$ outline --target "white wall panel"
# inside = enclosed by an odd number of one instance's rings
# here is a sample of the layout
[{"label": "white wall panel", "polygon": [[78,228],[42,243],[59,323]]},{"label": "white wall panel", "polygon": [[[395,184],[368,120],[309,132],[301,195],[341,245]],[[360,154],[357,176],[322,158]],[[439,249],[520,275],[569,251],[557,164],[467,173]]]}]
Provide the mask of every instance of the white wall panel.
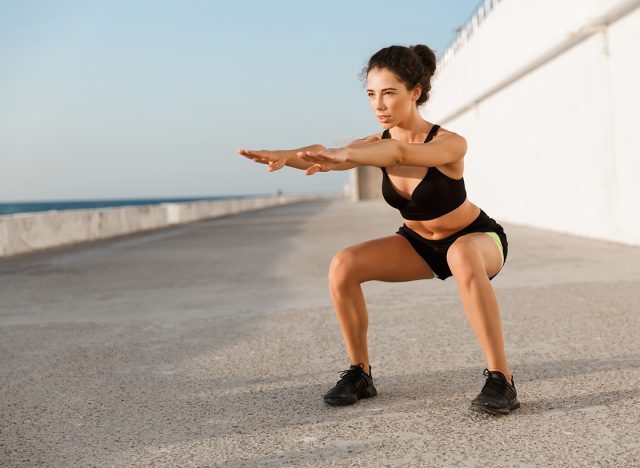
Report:
[{"label": "white wall panel", "polygon": [[634,10],[512,82],[448,121],[441,120],[530,62],[566,39],[572,33],[615,7],[629,2],[594,0],[533,1],[503,0],[488,16],[471,38],[437,71],[430,99],[424,111],[424,118],[464,135],[468,142],[468,152],[465,158],[465,178],[470,199],[494,217],[509,222],[640,246],[640,221],[635,204],[640,200],[640,127],[638,116],[640,109],[640,54],[636,51],[640,40],[640,7]]}]

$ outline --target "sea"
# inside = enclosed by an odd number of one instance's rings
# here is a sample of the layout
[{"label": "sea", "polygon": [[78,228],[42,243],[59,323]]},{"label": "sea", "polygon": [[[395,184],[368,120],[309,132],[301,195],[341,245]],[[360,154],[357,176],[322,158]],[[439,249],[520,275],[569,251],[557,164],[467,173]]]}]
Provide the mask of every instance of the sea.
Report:
[{"label": "sea", "polygon": [[0,202],[0,216],[18,213],[38,212],[54,210],[60,211],[66,210],[90,209],[139,205],[150,205],[164,203],[176,203],[197,201],[212,200],[234,199],[264,196],[269,196],[273,194],[254,194],[252,195],[216,196],[208,197],[182,198],[157,198],[135,199],[111,199],[89,200],[80,200],[40,201],[18,202]]}]

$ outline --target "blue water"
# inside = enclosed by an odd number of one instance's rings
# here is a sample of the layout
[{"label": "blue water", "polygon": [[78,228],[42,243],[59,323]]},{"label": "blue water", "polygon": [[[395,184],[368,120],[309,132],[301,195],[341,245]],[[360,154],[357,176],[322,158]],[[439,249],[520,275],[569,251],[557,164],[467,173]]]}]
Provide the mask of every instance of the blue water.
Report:
[{"label": "blue water", "polygon": [[146,205],[164,203],[174,203],[195,201],[202,200],[218,200],[236,198],[244,198],[268,195],[256,195],[230,196],[203,197],[195,198],[168,198],[146,199],[95,200],[55,201],[43,201],[0,203],[0,215],[4,215],[29,212],[38,212],[52,210],[66,210],[89,209],[138,205]]}]

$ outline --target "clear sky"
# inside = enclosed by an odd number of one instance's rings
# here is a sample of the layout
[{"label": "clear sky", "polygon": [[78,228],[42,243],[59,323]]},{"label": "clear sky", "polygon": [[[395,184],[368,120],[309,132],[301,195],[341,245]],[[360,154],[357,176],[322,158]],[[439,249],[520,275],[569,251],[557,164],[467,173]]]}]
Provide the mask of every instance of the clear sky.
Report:
[{"label": "clear sky", "polygon": [[291,0],[178,1],[156,0],[0,0],[0,201],[25,201],[186,197],[272,193],[280,188],[286,193],[340,193],[348,179],[348,170],[307,175],[289,166],[270,174],[266,167],[238,155],[235,149],[289,149],[317,143],[335,147],[382,129],[369,107],[366,91],[358,75],[374,52],[389,45],[428,44],[440,57],[455,35],[453,29],[463,23],[479,4],[478,0],[352,0],[295,1]]}]

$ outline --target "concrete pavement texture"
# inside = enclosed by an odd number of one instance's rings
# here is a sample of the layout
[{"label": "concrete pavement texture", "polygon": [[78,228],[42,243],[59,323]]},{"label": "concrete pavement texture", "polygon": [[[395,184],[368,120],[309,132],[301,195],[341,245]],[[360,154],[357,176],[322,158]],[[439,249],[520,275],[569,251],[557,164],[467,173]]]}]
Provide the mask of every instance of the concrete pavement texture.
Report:
[{"label": "concrete pavement texture", "polygon": [[343,247],[393,233],[403,223],[397,212],[379,200],[353,203],[341,199],[295,203],[141,234],[8,258],[0,260],[0,466],[373,466],[505,466],[640,466],[640,248],[501,223],[510,241],[506,265],[492,282],[500,305],[507,356],[522,406],[507,417],[473,412],[469,404],[484,385],[485,357],[464,315],[454,278],[392,283],[373,281],[362,284],[369,315],[369,349],[377,396],[346,407],[328,407],[321,397],[350,365],[328,290],[327,273],[332,256]]}]

